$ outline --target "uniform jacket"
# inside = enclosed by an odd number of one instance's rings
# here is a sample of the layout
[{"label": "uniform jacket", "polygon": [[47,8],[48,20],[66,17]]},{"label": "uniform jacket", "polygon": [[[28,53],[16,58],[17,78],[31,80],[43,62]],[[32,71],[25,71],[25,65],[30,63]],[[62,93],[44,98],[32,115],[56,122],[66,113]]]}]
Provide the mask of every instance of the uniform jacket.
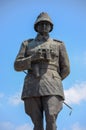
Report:
[{"label": "uniform jacket", "polygon": [[[23,100],[28,97],[35,97],[49,95],[58,95],[62,97],[64,100],[64,93],[63,89],[62,80],[66,78],[70,72],[70,68],[69,61],[65,46],[63,42],[58,40],[52,39],[47,36],[44,39],[39,33],[35,39],[30,39],[23,42],[22,44],[19,52],[14,63],[14,67],[16,71],[20,71],[27,70],[27,75],[25,76],[23,88],[22,94],[22,98]],[[39,49],[40,51],[40,53],[44,51],[47,55],[49,59],[49,55],[51,59],[47,60],[47,58],[36,55]],[[37,76],[37,72],[38,74],[40,76]],[[49,54],[48,52],[49,50]]]}]

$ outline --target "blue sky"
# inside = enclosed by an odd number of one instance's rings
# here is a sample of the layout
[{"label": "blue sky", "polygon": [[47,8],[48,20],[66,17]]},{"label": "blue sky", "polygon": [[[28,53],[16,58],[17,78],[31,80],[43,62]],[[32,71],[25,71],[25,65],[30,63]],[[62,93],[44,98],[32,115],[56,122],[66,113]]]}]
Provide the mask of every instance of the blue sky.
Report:
[{"label": "blue sky", "polygon": [[23,103],[20,98],[21,98],[21,94],[23,83],[23,82],[25,75],[23,72],[19,72],[19,73],[14,70],[13,66],[15,58],[19,50],[22,41],[30,38],[34,38],[36,36],[36,32],[34,30],[33,26],[37,16],[42,12],[47,12],[51,18],[54,24],[54,28],[50,35],[52,38],[61,40],[65,43],[69,57],[70,61],[71,68],[71,72],[70,74],[63,82],[66,101],[73,109],[72,115],[70,117],[69,114],[70,110],[64,105],[63,109],[59,115],[57,122],[58,126],[58,130],[86,130],[86,109],[85,111],[86,105],[86,61],[86,10],[85,5],[86,7],[86,1],[84,0],[69,0],[71,1],[65,0],[29,0],[1,0],[0,3],[0,47],[1,45],[0,54],[1,58],[0,67],[1,76],[0,83],[0,130],[32,130],[33,126],[33,125],[29,117],[25,114],[24,109]]}]

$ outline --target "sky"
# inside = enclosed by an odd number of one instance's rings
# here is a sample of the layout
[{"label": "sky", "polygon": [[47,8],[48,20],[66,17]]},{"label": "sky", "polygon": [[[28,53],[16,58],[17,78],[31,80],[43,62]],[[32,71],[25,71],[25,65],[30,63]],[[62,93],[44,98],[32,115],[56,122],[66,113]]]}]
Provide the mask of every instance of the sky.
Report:
[{"label": "sky", "polygon": [[64,88],[65,98],[65,102],[72,107],[72,113],[70,116],[69,114],[71,110],[65,105],[63,105],[63,109],[60,113],[57,120],[58,130],[86,130],[86,42],[86,1],[84,0],[36,0],[0,0],[0,55],[1,59],[0,64],[0,74],[1,72],[0,81],[0,130],[31,130],[33,129],[33,125],[31,121],[30,117],[25,114],[23,101],[21,101],[21,93],[22,91],[25,74],[22,72],[16,72],[14,69],[14,62],[22,41],[26,40],[30,38],[35,38],[36,34],[33,27],[36,19],[38,15],[42,12],[47,12],[51,18],[53,22],[54,26],[53,30],[50,34],[50,37],[60,40],[64,42],[67,50],[70,62],[71,72],[69,76],[64,80],[62,81]]}]

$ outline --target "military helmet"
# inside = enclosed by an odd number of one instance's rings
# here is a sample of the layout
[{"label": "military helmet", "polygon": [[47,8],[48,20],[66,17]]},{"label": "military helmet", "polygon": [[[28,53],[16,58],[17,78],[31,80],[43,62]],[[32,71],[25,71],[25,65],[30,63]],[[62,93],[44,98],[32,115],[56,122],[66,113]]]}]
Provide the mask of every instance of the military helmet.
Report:
[{"label": "military helmet", "polygon": [[51,26],[50,32],[51,32],[53,28],[53,24],[50,18],[47,13],[41,12],[43,13],[40,13],[35,22],[34,27],[35,31],[37,31],[37,27],[38,23],[45,21],[49,22]]}]

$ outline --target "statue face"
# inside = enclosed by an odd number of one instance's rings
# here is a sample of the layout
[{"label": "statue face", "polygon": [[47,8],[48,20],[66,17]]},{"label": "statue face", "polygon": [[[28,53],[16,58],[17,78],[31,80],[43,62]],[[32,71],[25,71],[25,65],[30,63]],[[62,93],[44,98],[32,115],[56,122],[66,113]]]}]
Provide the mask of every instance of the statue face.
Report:
[{"label": "statue face", "polygon": [[49,32],[51,28],[51,26],[49,22],[45,21],[38,23],[37,27],[37,31],[41,34],[45,34],[49,33]]}]

